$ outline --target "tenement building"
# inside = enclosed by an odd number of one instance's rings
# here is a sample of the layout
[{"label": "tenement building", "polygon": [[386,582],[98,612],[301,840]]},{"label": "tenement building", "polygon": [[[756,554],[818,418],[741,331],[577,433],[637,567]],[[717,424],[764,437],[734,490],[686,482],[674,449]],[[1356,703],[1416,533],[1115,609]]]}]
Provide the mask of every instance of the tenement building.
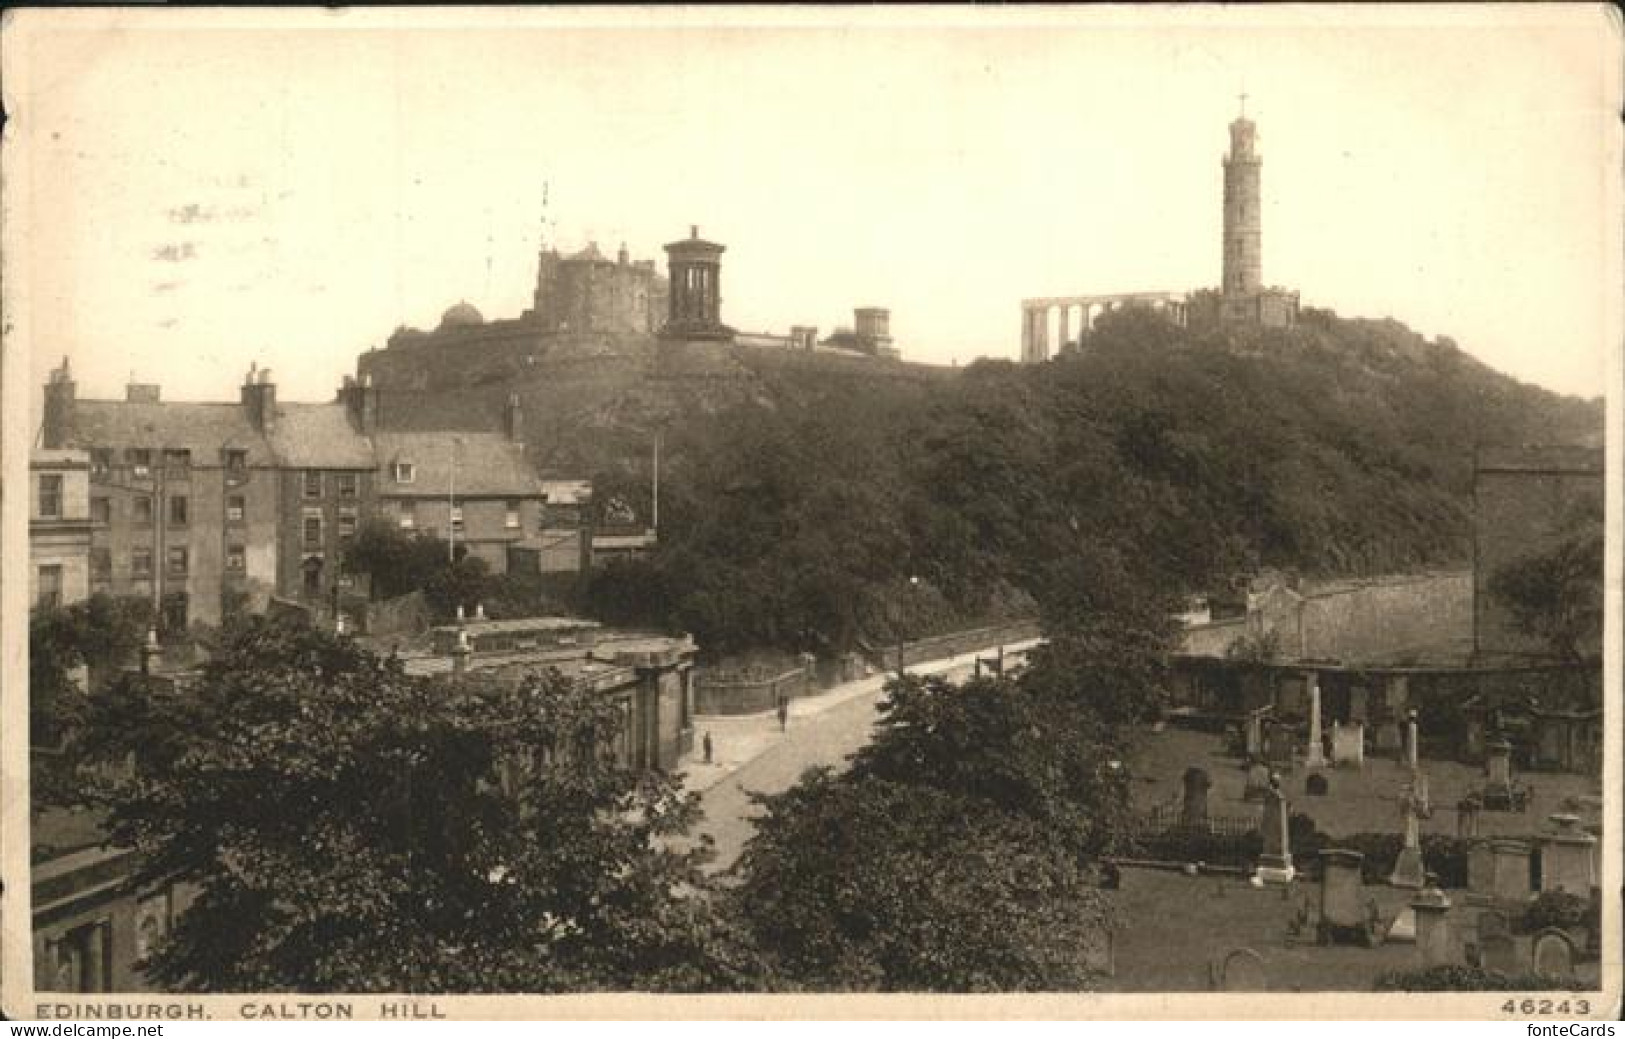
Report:
[{"label": "tenement building", "polygon": [[456,550],[485,558],[495,573],[507,572],[511,547],[571,546],[528,559],[540,570],[578,570],[587,557],[579,529],[557,530],[560,523],[583,513],[581,481],[572,481],[564,511],[546,509],[547,491],[524,456],[518,402],[512,398],[503,434],[448,430],[388,434],[378,429],[379,390],[368,381],[348,381],[331,403],[280,402],[270,371],[251,368],[235,402],[167,402],[155,384],[131,384],[123,400],[79,400],[66,360],[45,386],[41,447],[36,456],[34,546],[36,597],[65,603],[89,590],[147,597],[158,607],[162,631],[180,634],[195,620],[215,625],[236,612],[263,610],[273,595],[324,611],[350,611],[369,598],[366,578],[344,567],[344,552],[369,517],[383,513],[401,527],[448,538]]}]

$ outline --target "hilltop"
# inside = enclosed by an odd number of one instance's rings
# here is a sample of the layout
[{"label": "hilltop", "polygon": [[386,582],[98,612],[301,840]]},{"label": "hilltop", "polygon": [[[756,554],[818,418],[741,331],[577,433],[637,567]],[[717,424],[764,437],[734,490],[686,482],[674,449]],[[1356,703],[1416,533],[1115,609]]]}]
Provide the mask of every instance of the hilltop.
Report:
[{"label": "hilltop", "polygon": [[682,627],[722,650],[768,645],[789,649],[843,647],[1031,605],[1080,582],[1140,581],[1170,597],[1209,589],[1264,565],[1316,575],[1360,575],[1467,562],[1474,450],[1492,444],[1601,442],[1602,402],[1565,397],[1496,373],[1444,338],[1426,339],[1397,322],[1349,319],[1307,308],[1296,328],[1179,327],[1148,311],[1128,309],[1103,318],[1071,354],[1037,366],[985,360],[960,369],[716,345],[671,352],[627,348],[585,357],[559,352],[507,373],[414,394],[385,389],[385,425],[495,422],[508,393],[521,396],[532,459],[542,469],[580,472],[647,513],[654,440],[662,439],[661,546],[651,561],[604,574],[592,589],[591,606],[611,619]]}]

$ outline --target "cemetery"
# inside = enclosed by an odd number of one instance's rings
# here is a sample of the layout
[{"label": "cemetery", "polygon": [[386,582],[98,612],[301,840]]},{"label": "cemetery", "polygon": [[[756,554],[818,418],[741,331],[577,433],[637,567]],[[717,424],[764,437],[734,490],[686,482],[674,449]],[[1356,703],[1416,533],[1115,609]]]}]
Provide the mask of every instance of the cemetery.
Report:
[{"label": "cemetery", "polygon": [[1492,971],[1556,988],[1584,988],[1598,983],[1597,921],[1602,799],[1596,779],[1565,773],[1520,774],[1504,741],[1487,740],[1482,764],[1426,758],[1413,715],[1400,729],[1396,745],[1379,750],[1335,723],[1306,740],[1290,728],[1248,723],[1255,731],[1230,735],[1161,726],[1144,732],[1129,764],[1135,819],[1131,836],[1112,863],[1122,929],[1113,937],[1113,974],[1104,987],[1118,991],[1199,990],[1258,991],[1371,990],[1384,975],[1434,968]]}]

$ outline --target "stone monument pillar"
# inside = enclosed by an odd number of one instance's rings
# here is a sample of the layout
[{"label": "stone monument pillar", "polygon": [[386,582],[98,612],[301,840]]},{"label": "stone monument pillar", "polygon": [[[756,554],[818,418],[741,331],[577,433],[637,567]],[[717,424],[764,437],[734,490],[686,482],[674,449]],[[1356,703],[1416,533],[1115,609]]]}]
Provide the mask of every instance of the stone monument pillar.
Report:
[{"label": "stone monument pillar", "polygon": [[1530,877],[1530,846],[1521,840],[1497,839],[1490,842],[1492,857],[1492,896],[1498,901],[1527,901],[1531,892]]},{"label": "stone monument pillar", "polygon": [[1423,886],[1425,874],[1420,844],[1419,824],[1414,797],[1408,793],[1402,799],[1404,818],[1404,843],[1388,881],[1390,886],[1417,889]]},{"label": "stone monument pillar", "polygon": [[1308,671],[1306,677],[1306,681],[1309,704],[1309,731],[1305,765],[1309,768],[1324,768],[1327,763],[1324,756],[1319,675],[1317,671]]},{"label": "stone monument pillar", "polygon": [[1263,850],[1251,882],[1257,887],[1267,883],[1288,884],[1295,878],[1295,873],[1290,850],[1289,825],[1289,803],[1281,791],[1278,776],[1272,776],[1271,783],[1265,792],[1261,823],[1263,838]]},{"label": "stone monument pillar", "polygon": [[1578,827],[1579,817],[1571,814],[1555,814],[1549,817],[1556,830],[1541,837],[1541,892],[1563,891],[1583,897],[1588,896],[1598,880],[1592,869],[1596,838]]},{"label": "stone monument pillar", "polygon": [[1414,709],[1408,712],[1405,733],[1406,764],[1413,773],[1419,769],[1419,736],[1416,712]]},{"label": "stone monument pillar", "polygon": [[1455,951],[1448,919],[1451,904],[1447,896],[1430,883],[1410,904],[1415,916],[1415,942],[1420,966],[1424,968],[1456,962]]}]

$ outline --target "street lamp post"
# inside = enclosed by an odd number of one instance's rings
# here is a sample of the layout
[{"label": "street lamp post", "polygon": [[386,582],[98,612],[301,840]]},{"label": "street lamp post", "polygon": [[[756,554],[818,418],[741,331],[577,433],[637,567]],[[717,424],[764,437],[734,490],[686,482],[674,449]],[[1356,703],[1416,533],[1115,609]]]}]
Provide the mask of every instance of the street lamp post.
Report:
[{"label": "street lamp post", "polygon": [[[906,676],[904,626],[903,622],[905,610],[901,609],[896,633],[897,641],[897,666],[898,678]],[[919,576],[910,576],[908,590],[911,593],[918,588],[920,580]]]},{"label": "street lamp post", "polygon": [[455,545],[457,532],[455,494],[455,477],[457,462],[457,449],[461,442],[460,438],[452,437],[450,444],[450,465],[448,471],[448,563],[455,564]]}]

